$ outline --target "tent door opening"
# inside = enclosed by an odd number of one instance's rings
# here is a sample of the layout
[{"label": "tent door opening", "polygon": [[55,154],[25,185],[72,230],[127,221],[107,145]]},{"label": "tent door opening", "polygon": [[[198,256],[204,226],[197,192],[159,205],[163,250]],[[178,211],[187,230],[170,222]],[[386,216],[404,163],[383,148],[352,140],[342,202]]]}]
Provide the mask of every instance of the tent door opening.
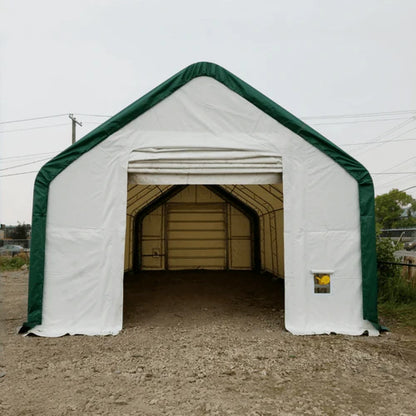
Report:
[{"label": "tent door opening", "polygon": [[188,185],[190,186],[174,186],[139,212],[135,218],[133,271],[146,270],[259,270],[260,262],[260,253],[258,240],[259,230],[259,222],[256,213],[240,201],[232,198],[216,186]]}]

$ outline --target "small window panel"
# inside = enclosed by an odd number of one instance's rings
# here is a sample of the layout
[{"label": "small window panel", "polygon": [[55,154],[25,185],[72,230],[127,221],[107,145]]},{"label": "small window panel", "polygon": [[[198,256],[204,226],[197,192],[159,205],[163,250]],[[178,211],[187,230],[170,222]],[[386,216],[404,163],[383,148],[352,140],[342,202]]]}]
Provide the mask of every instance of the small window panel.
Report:
[{"label": "small window panel", "polygon": [[330,294],[331,292],[331,282],[334,272],[333,270],[311,270],[312,276],[313,274],[314,284],[314,293],[317,294]]}]

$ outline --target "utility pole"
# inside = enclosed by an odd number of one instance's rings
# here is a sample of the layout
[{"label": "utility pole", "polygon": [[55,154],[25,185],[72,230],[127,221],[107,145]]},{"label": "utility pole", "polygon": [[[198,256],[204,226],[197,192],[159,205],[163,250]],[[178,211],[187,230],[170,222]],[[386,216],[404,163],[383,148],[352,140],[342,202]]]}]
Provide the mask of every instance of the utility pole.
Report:
[{"label": "utility pole", "polygon": [[80,126],[82,126],[82,122],[77,121],[77,120],[71,112],[69,115],[69,117],[72,121],[72,144],[74,144],[76,140],[76,124],[78,124]]}]

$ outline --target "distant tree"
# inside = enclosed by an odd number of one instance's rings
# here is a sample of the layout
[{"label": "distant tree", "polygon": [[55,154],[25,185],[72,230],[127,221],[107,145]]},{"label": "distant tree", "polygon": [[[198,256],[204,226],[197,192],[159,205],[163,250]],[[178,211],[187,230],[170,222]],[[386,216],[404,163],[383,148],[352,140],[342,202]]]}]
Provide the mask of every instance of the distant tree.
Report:
[{"label": "distant tree", "polygon": [[27,239],[29,235],[29,233],[31,229],[31,225],[29,224],[22,223],[18,222],[18,225],[12,229],[10,233],[10,237],[13,239]]},{"label": "distant tree", "polygon": [[398,262],[393,253],[401,247],[388,238],[381,238],[379,232],[376,239],[377,265],[378,284],[379,292],[379,299],[382,301],[390,301],[395,300],[395,288],[401,276],[402,267],[391,263]]},{"label": "distant tree", "polygon": [[408,227],[416,226],[416,200],[410,195],[397,189],[392,189],[390,192],[380,195],[375,198],[375,209],[376,221],[379,226],[384,229]]}]

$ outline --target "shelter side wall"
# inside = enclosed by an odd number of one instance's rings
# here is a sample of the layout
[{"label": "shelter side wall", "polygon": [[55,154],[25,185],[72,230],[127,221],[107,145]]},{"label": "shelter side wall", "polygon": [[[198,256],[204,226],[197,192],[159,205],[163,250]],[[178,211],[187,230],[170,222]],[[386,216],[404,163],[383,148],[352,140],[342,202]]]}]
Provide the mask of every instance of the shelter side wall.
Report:
[{"label": "shelter side wall", "polygon": [[37,334],[47,336],[58,336],[66,334],[117,334],[122,326],[124,248],[126,235],[127,157],[120,144],[110,138],[75,161],[50,183],[46,232],[44,293],[43,300],[42,323],[31,331]]},{"label": "shelter side wall", "polygon": [[[295,334],[333,333],[360,334],[366,330],[374,332],[373,326],[362,318],[362,285],[359,202],[357,183],[350,175],[328,157],[301,139],[295,137],[285,154],[283,160],[284,167],[283,178],[285,189],[284,233],[285,243],[285,319],[287,329]],[[326,270],[331,273],[330,294],[314,293],[313,270]]]}]

